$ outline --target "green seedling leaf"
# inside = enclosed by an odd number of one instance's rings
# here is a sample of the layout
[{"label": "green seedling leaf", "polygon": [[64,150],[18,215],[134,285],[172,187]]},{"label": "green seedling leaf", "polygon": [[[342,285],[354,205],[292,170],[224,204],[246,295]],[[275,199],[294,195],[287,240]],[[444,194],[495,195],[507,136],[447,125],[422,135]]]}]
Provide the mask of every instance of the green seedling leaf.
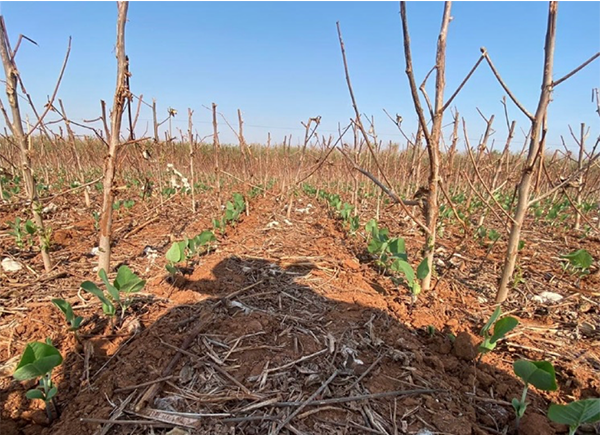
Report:
[{"label": "green seedling leaf", "polygon": [[34,235],[36,232],[36,227],[34,223],[30,220],[28,219],[25,224],[25,228],[26,232],[30,235]]},{"label": "green seedling leaf", "polygon": [[124,265],[119,268],[115,282],[115,287],[121,292],[128,294],[132,293],[136,293],[142,290],[146,283],[146,281],[141,279],[127,266]]},{"label": "green seedling leaf", "polygon": [[40,342],[33,342],[27,344],[20,361],[13,375],[15,379],[20,381],[24,380],[35,379],[48,373],[54,368],[62,363],[63,359],[60,353],[54,346]]},{"label": "green seedling leaf", "polygon": [[546,361],[535,361],[519,360],[514,362],[513,366],[515,374],[521,378],[526,384],[530,384],[541,390],[549,391],[553,391],[557,389],[554,366]]},{"label": "green seedling leaf", "polygon": [[562,255],[561,258],[568,260],[571,266],[583,270],[587,270],[592,265],[593,261],[593,257],[589,253],[589,252],[584,249],[578,250],[565,255]]},{"label": "green seedling leaf", "polygon": [[245,202],[242,194],[238,193],[235,193],[232,195],[233,197],[236,209],[243,211],[245,210]]},{"label": "green seedling leaf", "polygon": [[168,264],[165,266],[170,275],[176,275],[179,271],[176,267]]},{"label": "green seedling leaf", "polygon": [[489,338],[485,338],[481,344],[479,345],[478,349],[481,354],[485,354],[490,352],[494,350],[496,346],[496,342],[492,343]]},{"label": "green seedling leaf", "polygon": [[569,434],[575,434],[576,429],[582,424],[590,424],[600,421],[600,399],[586,399],[573,402],[566,405],[561,405],[551,404],[548,410],[548,418],[554,422],[567,425],[571,428]]},{"label": "green seedling leaf", "polygon": [[175,242],[171,247],[166,253],[165,256],[167,260],[173,263],[177,263],[182,261],[185,257],[184,253],[182,251],[178,242]]},{"label": "green seedling leaf", "polygon": [[32,390],[27,391],[25,395],[28,399],[32,400],[37,399],[45,400],[44,395],[44,393],[40,390],[36,389],[32,389]]},{"label": "green seedling leaf", "polygon": [[107,299],[102,290],[98,288],[96,284],[90,281],[85,281],[80,285],[82,289],[96,296],[102,303],[103,312],[108,316],[114,316],[116,313],[116,309],[110,300]]},{"label": "green seedling leaf", "polygon": [[383,242],[377,237],[373,237],[369,243],[367,247],[369,253],[374,254],[382,252],[387,248],[387,242]]},{"label": "green seedling leaf", "polygon": [[73,310],[71,304],[65,300],[63,299],[52,299],[52,303],[63,313],[67,321],[67,322],[71,322],[73,320],[74,316]]},{"label": "green seedling leaf", "polygon": [[197,245],[195,237],[191,239],[185,238],[184,241],[187,251],[188,257],[191,257],[195,252]]},{"label": "green seedling leaf", "polygon": [[217,240],[213,232],[208,230],[205,230],[197,236],[199,246],[203,246],[209,242]]},{"label": "green seedling leaf", "polygon": [[490,229],[488,233],[488,238],[492,241],[496,241],[500,238],[501,234],[497,231],[494,229]]},{"label": "green seedling leaf", "polygon": [[119,290],[112,284],[109,282],[108,277],[105,270],[101,268],[98,274],[104,283],[110,296],[111,296],[113,300],[119,302],[120,298],[119,294]]},{"label": "green seedling leaf", "polygon": [[400,258],[406,261],[408,258],[406,252],[405,243],[404,239],[400,238],[394,238],[389,241],[388,247],[390,251],[394,257]]},{"label": "green seedling leaf", "polygon": [[507,333],[515,328],[519,323],[517,319],[513,317],[508,316],[501,319],[496,322],[494,326],[494,333],[490,340],[493,345],[496,341],[504,337]]},{"label": "green seedling leaf", "polygon": [[54,396],[56,396],[56,395],[58,391],[57,387],[53,386],[48,392],[45,399],[47,401],[51,401]]},{"label": "green seedling leaf", "polygon": [[427,258],[424,258],[420,263],[418,267],[417,268],[417,278],[421,280],[426,278],[429,274],[430,272],[428,263]]},{"label": "green seedling leaf", "polygon": [[409,263],[404,260],[400,259],[396,259],[391,265],[391,269],[404,274],[410,286],[415,280],[415,276],[412,267]]},{"label": "green seedling leaf", "polygon": [[526,402],[522,402],[515,398],[513,398],[511,402],[516,414],[517,418],[519,418],[523,417],[527,407],[527,403]]},{"label": "green seedling leaf", "polygon": [[76,317],[76,318],[71,321],[70,320],[71,327],[70,329],[74,331],[78,330],[83,320],[83,317],[79,316]]},{"label": "green seedling leaf", "polygon": [[481,330],[480,335],[484,337],[486,337],[488,332],[491,327],[496,321],[501,314],[501,306],[498,306],[495,310],[492,315],[488,321]]},{"label": "green seedling leaf", "polygon": [[374,237],[378,237],[378,228],[377,221],[374,219],[370,219],[365,225],[365,231]]}]

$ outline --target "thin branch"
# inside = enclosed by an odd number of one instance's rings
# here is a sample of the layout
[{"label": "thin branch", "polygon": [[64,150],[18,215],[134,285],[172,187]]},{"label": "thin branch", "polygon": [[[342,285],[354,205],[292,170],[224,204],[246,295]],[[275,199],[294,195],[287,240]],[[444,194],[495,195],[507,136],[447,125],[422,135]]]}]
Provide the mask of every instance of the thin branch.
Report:
[{"label": "thin branch", "polygon": [[67,50],[60,72],[54,91],[50,99],[46,105],[44,110],[38,120],[36,124],[32,127],[28,133],[26,133],[26,137],[32,134],[35,129],[42,124],[43,120],[47,114],[53,107],[53,103],[55,99],[57,94],[65,71],[69,57],[71,48],[71,36],[69,39]]},{"label": "thin branch", "polygon": [[553,88],[557,86],[575,74],[592,62],[599,57],[600,57],[600,52],[598,52],[595,54],[586,61],[576,68],[561,78],[557,80],[555,80],[552,84]]},{"label": "thin branch", "polygon": [[441,111],[445,111],[467,82],[478,67],[481,63],[484,58],[483,54],[475,64],[462,82],[444,105]]},{"label": "thin branch", "polygon": [[432,123],[434,118],[434,114],[432,106],[425,87],[426,86],[426,82],[431,74],[432,72],[436,70],[436,66],[432,67],[430,71],[428,72],[419,88],[424,96],[431,117]]},{"label": "thin branch", "polygon": [[35,45],[39,47],[39,45],[32,39],[22,34],[20,34],[16,45],[14,50],[12,50],[11,55],[11,60],[13,63],[21,43],[22,39],[24,39]]},{"label": "thin branch", "polygon": [[346,79],[352,103],[356,117],[356,124],[360,130],[364,138],[368,148],[373,158],[375,163],[385,182],[391,187],[392,185],[381,167],[374,150],[362,123],[360,115],[350,80],[349,71],[346,58],[345,49],[339,22],[336,22],[339,40],[343,61]]},{"label": "thin branch", "polygon": [[[466,146],[469,156],[474,168],[477,177],[489,196],[498,207],[509,220],[514,224],[514,219],[508,213],[498,202],[484,180],[480,173],[475,159],[472,152],[468,137],[465,120],[463,118],[463,128],[465,139]],[[478,192],[474,190],[477,195],[480,196]],[[468,180],[470,185],[472,186],[470,180]]]},{"label": "thin branch", "polygon": [[430,144],[431,140],[429,131],[427,129],[427,123],[424,116],[423,109],[420,102],[414,77],[412,62],[412,58],[410,46],[410,38],[407,19],[405,2],[401,2],[400,6],[401,8],[401,18],[403,33],[404,47],[406,67],[405,71],[408,77],[413,101],[425,139],[428,145]]},{"label": "thin branch", "polygon": [[[554,194],[557,190],[564,188],[568,184],[572,182],[575,178],[587,170],[591,165],[595,164],[597,159],[600,157],[600,152],[599,154],[593,155],[585,166],[572,173],[569,177],[566,178],[560,183],[553,188],[547,192],[529,201],[527,205],[528,208],[534,204]],[[600,137],[596,143],[594,147],[594,153],[596,147],[600,142]]]},{"label": "thin branch", "polygon": [[495,67],[485,47],[481,47],[482,56],[485,58],[493,73],[502,87],[511,99],[520,110],[532,121],[534,120],[534,116],[519,102],[510,90],[501,77],[499,73]]},{"label": "thin branch", "polygon": [[391,190],[389,189],[374,176],[371,173],[357,165],[347,154],[342,148],[338,147],[337,148],[340,152],[350,163],[353,168],[368,178],[380,188],[387,195],[396,203],[400,205],[403,210],[427,235],[431,234],[430,229],[415,217],[406,206],[421,206],[423,201],[409,200],[403,200],[399,197]]}]

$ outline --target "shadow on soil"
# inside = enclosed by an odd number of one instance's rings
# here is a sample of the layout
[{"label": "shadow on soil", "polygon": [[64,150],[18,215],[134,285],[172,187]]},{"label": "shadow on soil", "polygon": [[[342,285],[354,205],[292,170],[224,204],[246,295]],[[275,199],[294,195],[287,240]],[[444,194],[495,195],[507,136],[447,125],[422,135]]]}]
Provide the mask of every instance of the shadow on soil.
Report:
[{"label": "shadow on soil", "polygon": [[[179,304],[152,323],[129,336],[124,326],[116,335],[92,339],[94,353],[89,355],[88,370],[84,351],[69,334],[56,343],[66,358],[59,372],[58,403],[62,416],[49,427],[40,404],[28,402],[23,393],[34,384],[12,382],[8,390],[0,390],[1,412],[0,431],[3,435],[30,434],[164,434],[177,423],[195,434],[320,434],[415,433],[425,427],[437,433],[460,435],[498,433],[514,425],[512,409],[502,402],[521,395],[521,385],[514,377],[482,362],[475,366],[471,349],[457,349],[445,333],[409,329],[381,309],[340,301],[342,294],[329,294],[312,273],[317,266],[306,261],[278,265],[263,259],[231,256],[217,261],[211,270],[209,254],[195,270],[204,274],[198,280],[195,273],[175,287],[163,281],[146,289],[158,295],[152,303],[137,302],[129,317],[136,317],[154,304],[164,303],[163,295]],[[530,390],[528,398],[533,403],[527,413],[536,428],[521,430],[528,434],[555,433],[534,406],[545,402]],[[107,420],[112,417],[121,422],[105,433],[93,419]],[[145,424],[125,424],[124,420],[145,420],[151,412],[154,419]],[[89,322],[86,334],[103,318],[96,318]],[[367,400],[357,400],[357,396],[374,395]],[[201,418],[176,413],[203,414]],[[344,289],[347,300],[353,289]],[[530,428],[527,418],[521,424]],[[468,395],[478,393],[479,399]]]}]

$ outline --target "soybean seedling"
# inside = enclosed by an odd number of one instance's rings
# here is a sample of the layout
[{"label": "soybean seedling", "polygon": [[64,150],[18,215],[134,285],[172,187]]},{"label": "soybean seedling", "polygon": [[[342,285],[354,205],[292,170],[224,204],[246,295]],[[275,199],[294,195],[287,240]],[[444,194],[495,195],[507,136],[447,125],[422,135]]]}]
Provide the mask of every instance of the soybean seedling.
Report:
[{"label": "soybean seedling", "polygon": [[565,255],[561,255],[561,259],[565,260],[567,263],[563,263],[563,267],[566,271],[570,269],[575,272],[579,274],[580,277],[589,274],[589,269],[593,262],[593,258],[586,249],[580,249]]},{"label": "soybean seedling", "polygon": [[234,225],[239,219],[239,217],[244,210],[245,212],[246,205],[243,196],[239,193],[233,193],[233,202],[229,201],[226,203],[225,210],[225,222]]},{"label": "soybean seedling", "polygon": [[404,278],[413,298],[417,297],[421,290],[419,280],[424,279],[429,273],[429,267],[426,259],[423,259],[417,268],[416,274],[408,259],[406,251],[404,239],[399,237],[393,238],[389,238],[389,230],[385,228],[379,228],[375,220],[371,219],[365,226],[366,231],[370,234],[371,238],[367,248],[369,252],[378,256],[376,263],[384,269],[388,269],[403,274]]},{"label": "soybean seedling", "polygon": [[[479,353],[479,361],[484,354],[493,351],[497,344],[497,341],[503,338],[510,331],[518,325],[518,321],[515,317],[508,316],[498,320],[501,314],[501,307],[498,306],[488,321],[481,330],[480,335],[484,338],[478,349]],[[493,334],[490,334],[490,330],[493,324],[494,330]]]},{"label": "soybean seedling", "polygon": [[587,399],[572,402],[566,405],[561,405],[551,404],[548,410],[548,418],[557,423],[569,425],[569,435],[574,435],[581,424],[592,424],[600,421],[600,399],[596,398],[594,399]]},{"label": "soybean seedling", "polygon": [[60,353],[51,343],[49,338],[46,343],[38,342],[28,343],[13,376],[16,380],[21,381],[40,378],[38,387],[28,391],[25,396],[30,400],[39,399],[45,402],[47,416],[51,422],[53,418],[49,404],[52,402],[58,416],[58,409],[54,401],[58,389],[52,382],[51,375],[53,369],[61,364],[63,359]]},{"label": "soybean seedling", "polygon": [[31,237],[36,234],[36,227],[34,223],[29,219],[25,221],[24,232],[21,224],[22,222],[20,217],[16,217],[14,222],[9,223],[12,228],[13,229],[7,233],[11,235],[15,238],[15,243],[20,249],[24,248],[26,239],[29,239],[28,242],[30,246],[32,243]]},{"label": "soybean seedling", "polygon": [[[101,269],[98,274],[105,285],[107,290],[107,295],[94,283],[90,281],[86,281],[81,284],[81,288],[90,293],[94,294],[102,303],[103,312],[110,318],[113,319],[117,311],[114,302],[121,308],[121,319],[123,318],[127,309],[132,303],[131,294],[140,292],[144,288],[146,281],[141,279],[131,271],[129,267],[123,265],[118,270],[116,278],[111,285],[104,269]],[[120,294],[124,293],[124,297]]]},{"label": "soybean seedling", "polygon": [[210,248],[209,243],[216,240],[213,232],[206,230],[191,239],[184,239],[184,241],[174,242],[170,249],[166,252],[165,256],[169,263],[165,266],[168,272],[173,276],[179,272],[179,270],[176,264],[184,261],[188,261],[195,255],[205,249],[207,252]]},{"label": "soybean seedling", "polygon": [[526,401],[526,397],[528,390],[530,384],[541,390],[550,391],[555,391],[557,387],[554,368],[550,362],[544,361],[537,361],[517,360],[513,365],[514,373],[524,381],[525,386],[520,400],[513,398],[512,405],[515,411],[516,419],[516,426],[518,430],[520,420],[523,416],[528,405]]},{"label": "soybean seedling", "polygon": [[73,310],[72,305],[66,300],[56,298],[51,301],[63,314],[69,326],[69,330],[74,332],[75,336],[78,338],[77,332],[84,318],[80,316],[75,316]]}]

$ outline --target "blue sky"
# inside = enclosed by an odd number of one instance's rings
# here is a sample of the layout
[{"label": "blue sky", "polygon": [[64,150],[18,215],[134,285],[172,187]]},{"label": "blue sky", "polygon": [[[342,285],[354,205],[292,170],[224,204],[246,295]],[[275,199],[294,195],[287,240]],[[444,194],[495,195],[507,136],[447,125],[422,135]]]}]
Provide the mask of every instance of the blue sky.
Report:
[{"label": "blue sky", "polygon": [[[265,143],[268,131],[276,143],[291,133],[295,144],[303,137],[301,122],[322,115],[320,134],[336,134],[338,124],[346,126],[353,113],[345,81],[335,22],[340,21],[346,47],[352,82],[361,113],[374,117],[380,140],[404,143],[401,135],[381,110],[403,115],[405,132],[414,134],[416,122],[404,67],[398,2],[131,2],[126,33],[126,49],[131,61],[131,90],[146,101],[157,100],[160,119],[165,117],[169,106],[179,110],[172,127],[187,130],[187,107],[194,109],[195,128],[201,137],[211,134],[211,112],[204,107],[214,102],[233,126],[237,124],[237,108],[243,110],[247,142]],[[0,2],[0,7],[13,42],[20,33],[33,39],[40,45],[23,44],[16,59],[26,86],[39,108],[52,91],[65,53],[68,37],[73,36],[71,56],[59,94],[72,120],[97,118],[101,99],[112,105],[116,70],[114,53],[116,13],[115,2]],[[541,82],[544,40],[548,6],[546,2],[455,2],[452,7],[452,20],[448,37],[446,98],[450,95],[480,55],[479,48],[484,45],[509,86],[530,112],[535,112]],[[592,88],[600,87],[600,60],[556,88],[549,113],[549,148],[560,148],[562,134],[570,147],[569,124],[578,132],[581,121],[591,126],[590,146],[599,133],[599,117],[591,100]],[[557,79],[600,50],[600,2],[560,2],[554,71]],[[467,121],[472,145],[476,145],[485,124],[476,110],[477,106],[487,117],[496,114],[494,137],[497,149],[504,144],[507,130],[500,101],[504,93],[484,63],[453,104]],[[442,2],[410,2],[407,6],[417,82],[420,83],[435,61],[435,49],[443,8]],[[518,122],[514,148],[521,147],[528,124],[515,106],[509,103],[509,115]],[[151,133],[151,111],[143,106],[137,134]],[[235,142],[235,137],[220,119],[221,142]],[[447,112],[445,124],[451,123],[451,113]],[[434,81],[429,81],[432,98]],[[449,138],[451,126],[444,131]]]}]

